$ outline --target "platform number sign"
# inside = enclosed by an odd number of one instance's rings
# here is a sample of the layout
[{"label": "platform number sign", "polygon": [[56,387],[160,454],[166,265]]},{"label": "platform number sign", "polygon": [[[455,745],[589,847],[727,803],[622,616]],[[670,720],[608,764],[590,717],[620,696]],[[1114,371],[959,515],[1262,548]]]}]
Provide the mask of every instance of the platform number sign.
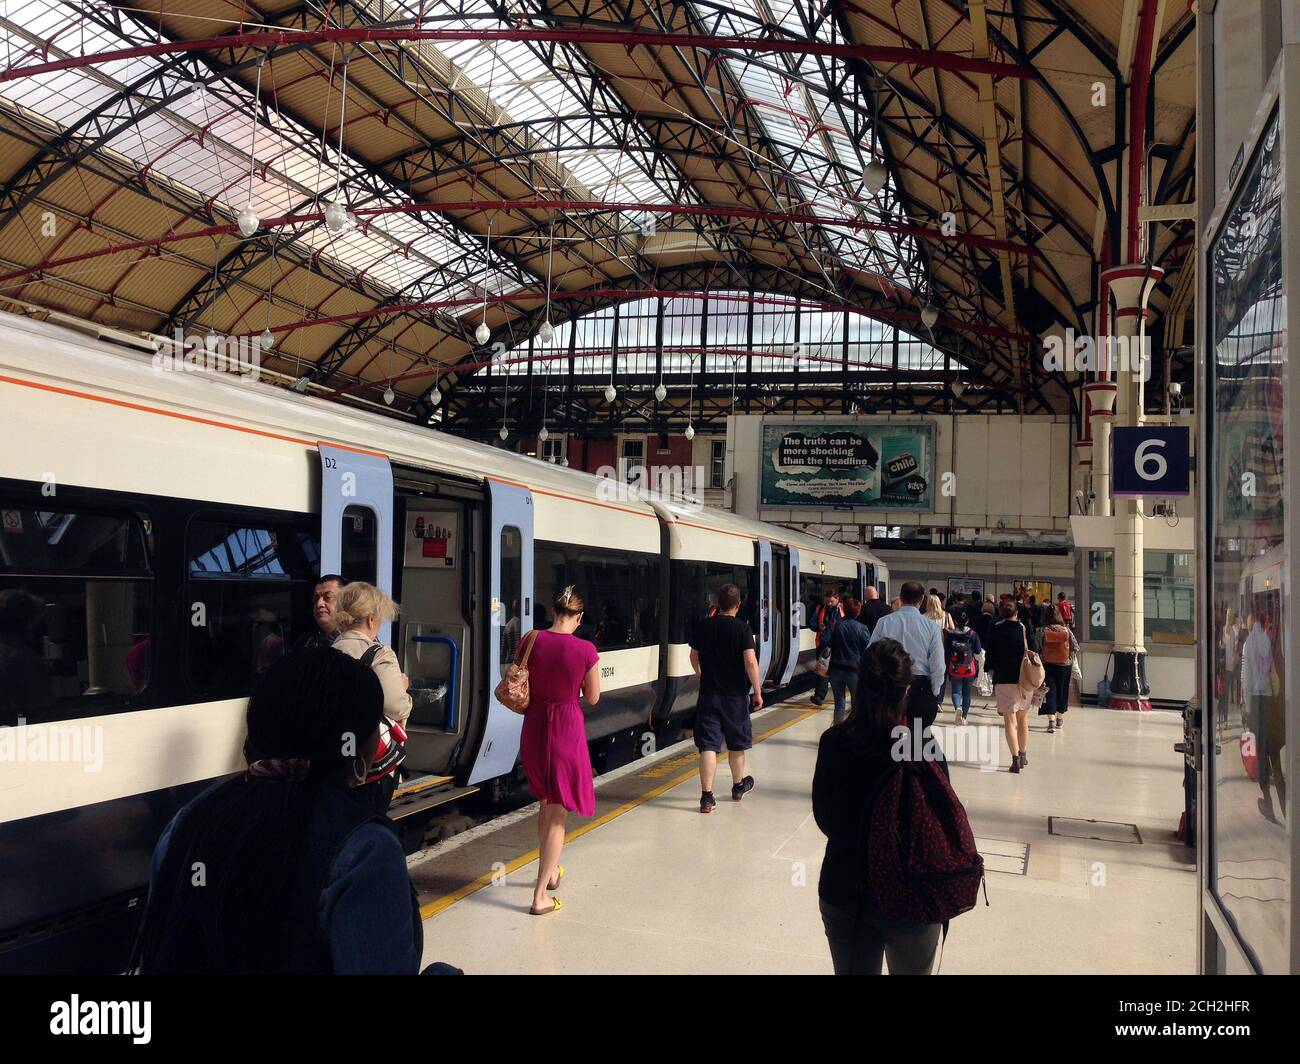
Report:
[{"label": "platform number sign", "polygon": [[1186,496],[1190,494],[1190,430],[1186,427],[1146,425],[1138,427],[1116,427],[1112,434],[1112,494],[1116,497],[1156,496],[1161,497]]}]

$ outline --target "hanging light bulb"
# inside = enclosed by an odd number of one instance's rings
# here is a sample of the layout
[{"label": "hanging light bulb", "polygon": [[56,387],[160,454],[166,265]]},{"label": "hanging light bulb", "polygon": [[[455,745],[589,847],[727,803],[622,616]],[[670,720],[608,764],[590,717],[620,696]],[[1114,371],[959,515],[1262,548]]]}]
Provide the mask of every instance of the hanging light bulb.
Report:
[{"label": "hanging light bulb", "polygon": [[666,398],[667,390],[663,383],[661,381],[654,390],[654,396],[656,400],[662,402]]},{"label": "hanging light bulb", "polygon": [[554,328],[548,317],[540,326],[538,330],[538,338],[542,344],[550,344],[554,337]]},{"label": "hanging light bulb", "polygon": [[345,231],[348,227],[349,212],[343,203],[336,201],[327,202],[324,212],[325,225],[328,232],[336,235]]},{"label": "hanging light bulb", "polygon": [[928,329],[932,329],[938,320],[939,314],[938,309],[927,303],[920,311],[920,318],[923,325]]},{"label": "hanging light bulb", "polygon": [[567,457],[562,457],[560,461],[561,466],[566,468],[570,465]]},{"label": "hanging light bulb", "polygon": [[255,211],[249,205],[239,211],[236,218],[240,234],[246,238],[250,237],[259,229],[260,221]]},{"label": "hanging light bulb", "polygon": [[310,383],[308,377],[304,375],[294,382],[293,390],[301,394],[306,392]]},{"label": "hanging light bulb", "polygon": [[692,425],[688,425],[684,434],[686,439],[689,441],[694,439],[696,433]]},{"label": "hanging light bulb", "polygon": [[214,329],[210,327],[204,341],[206,349],[208,353],[215,353],[218,342],[218,336]]},{"label": "hanging light bulb", "polygon": [[262,332],[259,336],[259,341],[263,350],[270,350],[274,344],[274,336],[268,326]]},{"label": "hanging light bulb", "polygon": [[491,337],[491,330],[486,321],[482,321],[477,327],[475,333],[475,338],[478,344],[482,346],[486,345],[489,341]]},{"label": "hanging light bulb", "polygon": [[498,433],[500,440],[505,441],[508,437],[508,431],[507,427],[503,424],[500,428]]},{"label": "hanging light bulb", "polygon": [[428,400],[432,406],[437,407],[441,401],[441,392],[435,387],[430,394]]},{"label": "hanging light bulb", "polygon": [[863,170],[863,185],[867,192],[873,196],[883,188],[887,179],[887,171],[884,165],[877,160],[872,160]]},{"label": "hanging light bulb", "polygon": [[542,426],[537,435],[538,441],[545,442],[549,437],[549,432],[545,426]]},{"label": "hanging light bulb", "polygon": [[606,402],[612,404],[615,400],[617,395],[617,391],[614,385],[611,382],[604,390],[604,395]]},{"label": "hanging light bulb", "polygon": [[383,399],[386,405],[392,405],[396,396],[396,394],[390,384],[385,390],[383,394]]}]

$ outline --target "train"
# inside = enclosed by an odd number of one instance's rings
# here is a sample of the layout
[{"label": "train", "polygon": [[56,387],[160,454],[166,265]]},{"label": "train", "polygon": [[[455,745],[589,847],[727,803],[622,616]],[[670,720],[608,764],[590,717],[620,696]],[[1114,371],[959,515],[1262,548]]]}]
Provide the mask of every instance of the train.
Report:
[{"label": "train", "polygon": [[872,552],[700,505],[688,498],[637,491],[615,481],[276,385],[208,369],[182,371],[153,353],[70,325],[0,312],[0,395],[5,442],[0,451],[0,900],[0,972],[104,972],[122,970],[146,887],[151,849],[172,813],[214,781],[242,770],[245,702],[258,674],[313,628],[310,594],[321,573],[374,582],[400,603],[400,617],[380,638],[394,646],[412,686],[405,771],[390,814],[399,827],[419,824],[475,794],[497,799],[517,788],[521,718],[496,701],[492,692],[523,634],[546,622],[554,594],[575,584],[587,602],[583,632],[600,650],[602,697],[585,718],[594,767],[601,772],[674,740],[691,721],[697,692],[688,639],[722,583],[741,587],[767,691],[789,690],[810,678],[815,642],[810,613],[828,583],[860,596],[869,585],[888,597],[889,571]]}]

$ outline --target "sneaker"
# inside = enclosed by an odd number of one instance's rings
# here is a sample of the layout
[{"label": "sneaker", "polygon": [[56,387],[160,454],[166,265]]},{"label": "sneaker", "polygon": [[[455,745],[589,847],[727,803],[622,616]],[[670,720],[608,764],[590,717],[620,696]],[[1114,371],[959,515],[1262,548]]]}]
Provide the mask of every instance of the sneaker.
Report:
[{"label": "sneaker", "polygon": [[753,776],[746,775],[739,784],[734,784],[731,790],[731,797],[733,801],[738,801],[742,800],[743,796],[754,789],[755,783]]},{"label": "sneaker", "polygon": [[1055,730],[1055,726],[1053,721],[1050,717],[1047,728],[1047,733],[1052,734]]},{"label": "sneaker", "polygon": [[1064,723],[1064,717],[1060,716],[1057,716],[1055,722],[1057,730],[1063,729]]},{"label": "sneaker", "polygon": [[1022,769],[1023,768],[1027,767],[1028,762],[1026,753],[1022,751],[1019,755],[1019,763]]},{"label": "sneaker", "polygon": [[1021,767],[1019,757],[1014,755],[1010,766],[1009,771],[1014,774],[1020,773]]},{"label": "sneaker", "polygon": [[703,814],[711,813],[717,805],[716,800],[712,792],[702,792],[700,800],[699,812]]}]

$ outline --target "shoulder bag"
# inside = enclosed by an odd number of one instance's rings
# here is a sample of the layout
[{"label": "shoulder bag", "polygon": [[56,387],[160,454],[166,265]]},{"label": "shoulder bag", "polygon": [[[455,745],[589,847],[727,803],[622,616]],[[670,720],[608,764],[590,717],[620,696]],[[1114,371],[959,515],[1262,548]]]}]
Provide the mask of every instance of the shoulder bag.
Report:
[{"label": "shoulder bag", "polygon": [[530,697],[529,678],[527,663],[538,632],[534,629],[525,636],[516,654],[516,661],[509,666],[505,675],[497,685],[494,692],[497,701],[512,711],[521,715],[527,712]]}]

